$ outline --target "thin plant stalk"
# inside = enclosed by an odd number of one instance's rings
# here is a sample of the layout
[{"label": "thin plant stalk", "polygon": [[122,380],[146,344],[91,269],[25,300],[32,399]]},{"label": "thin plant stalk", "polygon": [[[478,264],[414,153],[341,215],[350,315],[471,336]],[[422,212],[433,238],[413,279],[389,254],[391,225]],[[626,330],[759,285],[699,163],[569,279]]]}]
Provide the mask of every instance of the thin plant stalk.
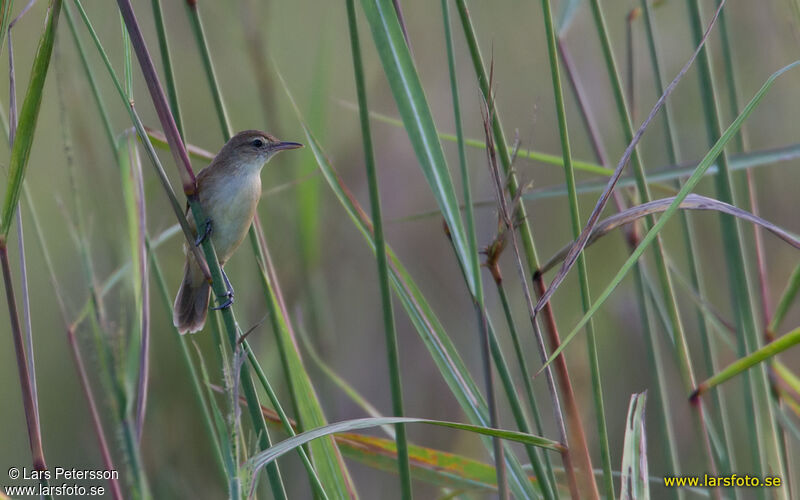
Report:
[{"label": "thin plant stalk", "polygon": [[[675,293],[667,267],[664,247],[661,238],[656,237],[653,254],[673,333],[678,364],[685,390],[689,392],[695,383],[693,368]],[[591,0],[593,18],[601,43],[608,73],[611,80],[619,119],[627,142],[632,143],[634,136],[628,105],[625,100],[624,89],[618,73],[600,0]],[[716,468],[707,431],[703,406],[697,405],[693,414],[696,431],[704,444],[707,466],[712,473]],[[642,161],[636,147],[634,147],[631,156],[633,169],[636,176],[639,195],[643,202],[649,202],[651,198]],[[655,220],[651,217],[644,220],[644,230],[649,231]]]},{"label": "thin plant stalk", "polygon": [[[11,331],[13,339],[33,466],[35,471],[43,471],[47,470],[42,444],[41,429],[29,363],[25,350],[22,328],[20,323],[8,256],[7,238],[14,215],[18,208],[18,202],[30,154],[30,149],[41,103],[43,88],[50,63],[53,50],[55,34],[61,6],[61,0],[53,0],[48,8],[44,31],[37,49],[31,72],[31,77],[19,116],[19,128],[15,127],[16,118],[12,116],[9,134],[11,153],[7,191],[3,202],[2,225],[0,232],[0,258],[8,308]],[[3,13],[3,22],[0,32],[5,29],[5,21],[10,13],[10,1]],[[48,486],[48,480],[42,476],[39,483],[43,486]],[[13,79],[10,94],[14,95]],[[10,58],[13,50],[9,46]]]},{"label": "thin plant stalk", "polygon": [[[668,396],[666,392],[668,385],[661,366],[660,350],[655,336],[656,330],[652,328],[651,310],[646,301],[641,263],[637,263],[635,270],[636,295],[642,323],[642,331],[647,341],[646,345],[651,362],[655,368],[655,384],[662,410],[659,419],[665,439],[663,448],[672,473],[677,475],[677,456],[674,445],[674,434],[668,413]],[[564,39],[560,37],[556,40],[560,56],[565,68],[568,79],[574,91],[583,122],[589,136],[596,159],[603,166],[607,166],[608,162],[596,123],[592,116],[588,99],[578,77],[577,72]],[[632,251],[639,243],[638,233],[634,225],[627,231],[625,240]],[[620,193],[615,190],[614,199],[618,212],[624,210],[625,204]],[[683,498],[683,493],[681,489],[677,488],[672,490],[675,498]]]},{"label": "thin plant stalk", "polygon": [[182,118],[179,103],[177,87],[175,79],[167,34],[164,22],[161,0],[152,0],[152,8],[154,21],[158,37],[160,54],[164,71],[164,76],[171,109],[179,132],[181,136],[185,138]]},{"label": "thin plant stalk", "polygon": [[206,75],[210,85],[217,115],[223,135],[227,141],[232,135],[232,129],[225,105],[220,92],[218,81],[206,39],[202,21],[196,0],[185,1],[185,4],[196,43],[200,51],[201,57]]},{"label": "thin plant stalk", "polygon": [[[748,264],[744,254],[744,243],[741,228],[734,218],[726,215],[719,215],[725,252],[725,259],[729,277],[733,310],[737,311],[738,353],[741,358],[763,345],[763,336],[759,336],[757,323],[748,292],[751,288],[748,279]],[[754,472],[758,474],[767,472],[784,474],[785,470],[779,447],[768,380],[765,367],[761,366],[745,374],[744,379],[746,391],[751,394],[752,402],[746,410],[750,424],[748,433],[753,450]],[[713,144],[723,135],[717,102],[717,93],[708,51],[704,47],[700,54],[700,86],[709,144]],[[737,206],[727,154],[723,148],[718,160],[719,170],[715,177],[717,197],[720,201]],[[700,5],[687,0],[692,35],[695,40],[699,39],[702,23]]]},{"label": "thin plant stalk", "polygon": [[[565,412],[573,443],[569,448],[577,454],[581,463],[590,464],[591,460],[586,439],[564,356],[559,356],[556,366],[557,373],[566,411],[562,411],[552,374],[548,366],[546,370],[547,385],[552,400],[555,420],[563,422]],[[488,75],[483,61],[475,32],[466,4],[466,0],[456,0],[456,4],[480,89],[485,101],[491,101]],[[545,286],[541,275],[535,272],[538,267],[538,258],[532,234],[524,205],[520,204],[516,211],[522,221],[519,227],[528,270],[533,273],[533,281],[536,294],[540,296],[545,293]],[[510,150],[505,139],[499,116],[496,111],[492,109],[492,130],[504,175],[508,178],[509,195],[516,197],[520,191],[520,184],[512,168]],[[548,303],[543,312],[545,323],[545,329],[549,337],[551,348],[556,349],[561,343],[552,309]],[[534,335],[541,357],[546,358],[545,344],[539,330],[538,325],[534,325]],[[572,474],[572,462],[568,459],[564,465],[568,475]],[[591,471],[591,466],[584,466]]]},{"label": "thin plant stalk", "polygon": [[[356,89],[358,102],[365,162],[376,250],[376,259],[382,308],[387,360],[389,371],[393,416],[402,417],[404,413],[399,353],[389,280],[380,196],[368,112],[368,106],[354,0],[346,0],[346,6]],[[413,498],[405,425],[398,423],[395,427],[395,439],[397,448],[398,468],[402,499],[407,500]],[[502,493],[506,486],[498,475],[498,485]],[[498,464],[502,464],[502,458],[498,458]],[[399,5],[396,4],[399,20]]]},{"label": "thin plant stalk", "polygon": [[[681,213],[680,218],[682,234],[688,262],[692,287],[703,295],[705,287],[704,281],[698,256],[695,232],[687,213]],[[641,0],[641,6],[643,13],[643,19],[653,73],[653,79],[657,93],[664,94],[663,81],[655,36],[655,25],[651,8],[647,0]],[[714,402],[712,406],[721,425],[725,444],[726,460],[720,461],[720,468],[722,472],[735,470],[735,457],[733,453],[733,446],[726,408],[722,391],[715,391],[713,398]],[[703,348],[705,365],[708,373],[717,373],[716,356],[716,347],[712,338],[709,334],[708,321],[701,309],[696,308],[696,319]],[[680,160],[680,153],[676,137],[675,128],[672,118],[671,106],[666,102],[663,111],[663,125],[667,147],[668,161],[674,164]],[[673,461],[673,473],[678,475],[677,461]],[[676,180],[674,184],[676,188],[680,187],[680,182]]]},{"label": "thin plant stalk", "polygon": [[[557,53],[555,32],[551,9],[550,0],[541,0],[545,28],[549,63],[558,121],[559,133],[564,164],[564,172],[567,186],[570,211],[570,220],[573,237],[577,238],[581,231],[580,212],[576,189],[564,99]],[[592,384],[592,390],[600,449],[601,461],[604,473],[605,496],[612,500],[616,497],[611,472],[611,464],[599,362],[593,321],[589,321],[586,326],[588,354]],[[580,255],[577,262],[581,301],[584,312],[591,308],[591,298],[585,257]],[[599,498],[599,490],[592,471],[591,464],[586,464],[583,473],[583,494],[592,498]]]},{"label": "thin plant stalk", "polygon": [[[502,277],[499,271],[499,267],[489,268],[493,275],[510,334],[521,373],[529,406],[539,435],[544,435],[544,429],[539,409],[535,397],[532,383],[533,379],[528,368],[526,359],[513,318],[508,298],[502,281]],[[545,470],[542,471],[538,461],[531,461],[534,471],[541,485],[544,496],[555,495],[553,490],[557,488],[558,484],[556,480],[552,462],[548,453],[543,453]]]},{"label": "thin plant stalk", "polygon": [[[0,263],[2,271],[14,344],[22,395],[34,471],[43,472],[47,470],[42,444],[40,424],[36,411],[31,381],[24,345],[22,329],[19,319],[18,312],[8,257],[8,252],[5,239],[0,237]],[[42,485],[47,486],[47,479],[42,479]]]},{"label": "thin plant stalk", "polygon": [[[497,161],[493,139],[492,128],[493,113],[494,106],[491,101],[486,101],[483,109],[484,129],[487,145],[487,158],[497,201],[504,230],[509,233],[514,251],[515,261],[535,337],[540,341],[538,347],[542,358],[546,357],[546,353],[533,309],[533,303],[531,293],[529,288],[510,209],[506,200],[505,189],[506,185],[501,176]],[[559,413],[556,413],[559,437],[564,449],[561,454],[568,480],[571,495],[574,500],[580,498],[579,488],[572,461],[572,456],[569,452],[566,430],[563,419],[558,420]],[[558,406],[557,396],[553,390],[555,397],[554,406]],[[553,381],[552,377],[548,377],[548,382],[552,387]],[[591,469],[587,472],[591,474]]]},{"label": "thin plant stalk", "polygon": [[[25,328],[25,340],[28,368],[30,374],[34,405],[34,410],[39,420],[38,394],[35,367],[33,339],[30,305],[30,299],[28,287],[28,277],[25,252],[23,223],[20,204],[18,201],[16,218],[22,303]],[[9,147],[13,146],[14,138],[17,126],[17,116],[14,55],[11,35],[13,26],[28,12],[36,0],[30,0],[20,13],[8,24],[9,56],[9,126],[7,132]]]}]

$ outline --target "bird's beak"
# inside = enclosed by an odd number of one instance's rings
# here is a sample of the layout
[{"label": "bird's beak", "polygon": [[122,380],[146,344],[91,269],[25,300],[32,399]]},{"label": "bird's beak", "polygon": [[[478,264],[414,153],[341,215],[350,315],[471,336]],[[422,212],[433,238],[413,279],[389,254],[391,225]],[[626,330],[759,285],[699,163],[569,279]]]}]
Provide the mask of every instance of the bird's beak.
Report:
[{"label": "bird's beak", "polygon": [[278,151],[296,149],[305,147],[302,143],[292,142],[288,142],[284,141],[273,145],[271,148],[272,151]]}]

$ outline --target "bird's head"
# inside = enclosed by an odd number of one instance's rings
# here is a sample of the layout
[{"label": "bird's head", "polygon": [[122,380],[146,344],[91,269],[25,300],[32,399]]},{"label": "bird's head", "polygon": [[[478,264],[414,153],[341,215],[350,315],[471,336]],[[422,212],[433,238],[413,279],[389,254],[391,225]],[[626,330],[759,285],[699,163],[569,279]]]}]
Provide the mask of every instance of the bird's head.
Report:
[{"label": "bird's head", "polygon": [[256,130],[247,130],[238,133],[228,141],[217,156],[217,160],[224,160],[224,163],[249,170],[260,170],[266,162],[278,152],[291,149],[303,148],[301,143],[282,141],[267,133]]}]

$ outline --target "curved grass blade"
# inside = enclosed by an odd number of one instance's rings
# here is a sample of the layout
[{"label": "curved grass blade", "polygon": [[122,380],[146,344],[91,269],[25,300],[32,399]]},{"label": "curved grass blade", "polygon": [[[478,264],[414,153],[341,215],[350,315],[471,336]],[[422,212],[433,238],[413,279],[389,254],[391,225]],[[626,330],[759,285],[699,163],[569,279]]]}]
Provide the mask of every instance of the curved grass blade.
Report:
[{"label": "curved grass blade", "polygon": [[779,76],[800,65],[800,60],[782,68],[771,75],[745,107],[742,112],[726,130],[719,139],[701,161],[695,171],[683,186],[678,194],[664,213],[647,233],[603,292],[598,297],[590,309],[564,339],[560,347],[555,350],[545,364],[545,367],[553,361],[604,303],[659,233],[666,223],[677,210],[680,204],[697,185],[705,173],[730,139],[735,135],[744,122],[758,105]]},{"label": "curved grass blade", "polygon": [[[647,128],[673,91],[694,62],[703,47],[721,9],[721,4],[696,49],[674,79],[668,86],[647,117],[633,136],[608,183],[596,204],[584,228],[574,243],[569,256],[564,262],[561,269],[551,283],[547,290],[541,297],[536,306],[536,312],[541,311],[563,281],[570,270],[578,260],[578,256],[582,251],[592,227],[596,223],[612,192],[624,168],[632,157],[638,157],[637,146]],[[641,186],[646,189],[646,185]]]},{"label": "curved grass blade", "polygon": [[626,430],[624,439],[621,484],[620,500],[649,500],[650,496],[645,425],[645,418],[646,392],[631,395],[626,423]]},{"label": "curved grass blade", "polygon": [[709,390],[756,365],[764,361],[773,357],[800,342],[800,327],[799,327],[773,341],[745,357],[734,362],[721,371],[700,384],[691,396],[694,400]]},{"label": "curved grass blade", "polygon": [[[764,228],[794,247],[800,250],[800,238],[774,224],[744,210],[705,196],[694,194],[688,194],[678,207],[683,210],[697,210],[716,211],[729,214]],[[665,211],[676,198],[670,197],[653,201],[635,206],[618,213],[598,223],[593,229],[586,243],[586,248],[616,228],[632,223],[640,218]],[[540,272],[544,273],[550,270],[567,256],[571,245],[566,245],[540,268]]]},{"label": "curved grass blade", "polygon": [[[464,490],[497,491],[496,472],[493,466],[464,456],[425,447],[410,444],[408,449],[412,476],[415,480],[423,481],[440,487],[455,488]],[[334,437],[344,456],[373,468],[393,472],[397,470],[397,454],[394,440],[352,433],[341,433]],[[537,478],[530,478],[532,482]]]},{"label": "curved grass blade", "polygon": [[256,474],[263,467],[296,448],[319,438],[342,432],[364,429],[400,423],[408,424],[413,423],[420,423],[467,431],[482,435],[500,438],[560,452],[564,447],[557,442],[544,438],[519,432],[460,423],[408,417],[383,417],[381,418],[366,418],[349,420],[331,424],[304,432],[274,445],[270,448],[253,456],[248,460],[248,464]]},{"label": "curved grass blade", "polygon": [[[409,444],[409,455],[412,475],[414,479],[442,487],[457,488],[469,491],[478,490],[497,491],[495,468],[489,464],[461,455],[431,448]],[[384,438],[353,433],[338,433],[332,437],[344,456],[373,468],[390,472],[397,472],[397,456],[394,438]],[[281,419],[274,410],[262,406],[262,411],[268,423],[274,425],[281,425]],[[222,388],[211,386],[216,393],[223,393]],[[539,480],[535,477],[528,477],[529,481],[535,484]],[[383,417],[375,411],[372,417]],[[382,426],[386,429],[392,431],[393,426]],[[240,404],[246,403],[240,396]],[[292,421],[292,426],[296,429],[296,423]]]}]

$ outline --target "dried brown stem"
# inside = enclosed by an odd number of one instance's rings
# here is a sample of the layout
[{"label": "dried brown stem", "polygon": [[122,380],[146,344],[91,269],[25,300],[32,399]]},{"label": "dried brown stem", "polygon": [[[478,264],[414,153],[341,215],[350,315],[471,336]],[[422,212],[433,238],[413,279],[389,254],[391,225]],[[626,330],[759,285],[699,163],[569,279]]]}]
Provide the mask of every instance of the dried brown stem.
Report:
[{"label": "dried brown stem", "polygon": [[19,319],[11,272],[9,264],[7,247],[4,239],[0,238],[0,261],[6,294],[13,340],[14,344],[27,427],[33,467],[37,471],[43,471],[47,469],[42,446],[40,423],[35,410],[35,403],[22,336],[22,331]]}]

